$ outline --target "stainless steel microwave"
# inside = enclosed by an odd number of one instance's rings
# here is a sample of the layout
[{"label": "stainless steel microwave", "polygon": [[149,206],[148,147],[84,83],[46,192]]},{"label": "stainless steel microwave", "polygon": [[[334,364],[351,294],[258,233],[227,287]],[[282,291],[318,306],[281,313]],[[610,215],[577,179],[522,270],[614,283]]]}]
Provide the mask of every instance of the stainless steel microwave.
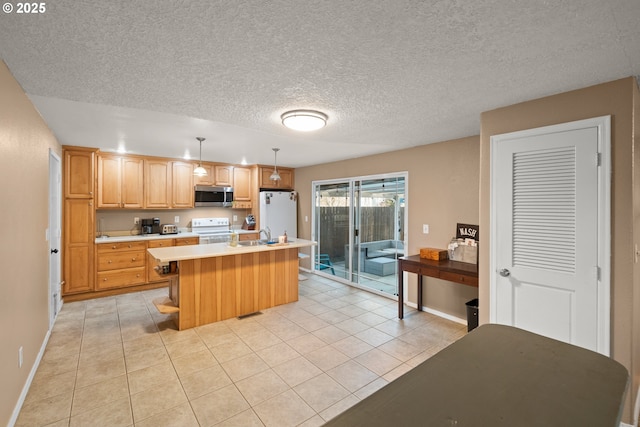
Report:
[{"label": "stainless steel microwave", "polygon": [[196,207],[232,207],[233,197],[233,187],[221,187],[211,186],[195,185],[195,196],[194,198]]}]

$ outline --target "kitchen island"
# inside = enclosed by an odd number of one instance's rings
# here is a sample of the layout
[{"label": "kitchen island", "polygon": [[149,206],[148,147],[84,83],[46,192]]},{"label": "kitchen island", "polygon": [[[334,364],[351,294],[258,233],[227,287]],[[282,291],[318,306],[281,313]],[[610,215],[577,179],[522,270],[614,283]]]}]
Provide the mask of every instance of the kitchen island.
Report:
[{"label": "kitchen island", "polygon": [[300,248],[312,246],[317,243],[307,240],[298,239],[284,244],[257,244],[257,242],[245,242],[233,248],[227,243],[218,243],[199,245],[148,249],[148,253],[154,258],[159,268],[168,270],[167,277],[170,282],[169,298],[163,301],[154,302],[162,312],[175,312],[175,322],[179,330],[186,329],[235,317],[244,316],[268,308],[298,300],[298,252]]}]

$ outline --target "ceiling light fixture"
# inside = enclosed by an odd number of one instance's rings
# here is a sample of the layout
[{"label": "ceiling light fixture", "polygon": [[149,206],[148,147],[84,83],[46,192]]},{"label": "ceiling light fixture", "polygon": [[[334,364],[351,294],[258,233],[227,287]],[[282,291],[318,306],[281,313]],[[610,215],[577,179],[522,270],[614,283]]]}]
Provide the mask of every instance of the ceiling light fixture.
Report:
[{"label": "ceiling light fixture", "polygon": [[271,148],[274,152],[274,170],[270,177],[270,180],[277,181],[281,180],[281,176],[279,174],[277,170],[277,152],[281,149],[277,148]]},{"label": "ceiling light fixture", "polygon": [[294,130],[306,132],[320,129],[325,126],[328,119],[327,115],[318,111],[310,110],[291,110],[281,115],[282,124],[286,127]]},{"label": "ceiling light fixture", "polygon": [[198,166],[194,169],[194,175],[202,177],[207,175],[207,171],[203,168],[201,164],[202,160],[202,142],[206,139],[202,137],[196,137],[196,138],[200,143],[200,153],[199,162]]}]

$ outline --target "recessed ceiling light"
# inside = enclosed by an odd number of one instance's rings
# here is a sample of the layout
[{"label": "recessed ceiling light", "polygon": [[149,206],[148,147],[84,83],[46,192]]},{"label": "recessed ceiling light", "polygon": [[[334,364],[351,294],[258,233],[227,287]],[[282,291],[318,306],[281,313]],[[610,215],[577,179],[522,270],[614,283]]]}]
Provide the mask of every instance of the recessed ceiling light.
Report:
[{"label": "recessed ceiling light", "polygon": [[282,114],[281,119],[284,126],[291,129],[305,132],[317,130],[325,126],[328,119],[327,115],[318,111],[310,110],[292,110]]}]

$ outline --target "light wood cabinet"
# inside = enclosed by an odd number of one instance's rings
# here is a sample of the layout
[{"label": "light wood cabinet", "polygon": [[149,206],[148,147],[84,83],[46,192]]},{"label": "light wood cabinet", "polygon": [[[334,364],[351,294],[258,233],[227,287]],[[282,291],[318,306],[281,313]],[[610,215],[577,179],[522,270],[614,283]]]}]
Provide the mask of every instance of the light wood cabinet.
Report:
[{"label": "light wood cabinet", "polygon": [[[200,165],[206,170],[207,174],[203,176],[198,176],[194,175],[194,185],[214,185],[215,180],[214,173],[214,165],[210,163],[204,163],[204,162]],[[194,168],[200,163],[195,163]]]},{"label": "light wood cabinet", "polygon": [[63,295],[92,291],[94,287],[94,247],[95,225],[95,210],[92,199],[65,199],[64,208],[64,250],[63,254],[64,278]]},{"label": "light wood cabinet", "polygon": [[[151,240],[146,242],[147,248],[155,248],[176,246],[193,245],[199,244],[199,237],[184,237],[186,238],[163,239]],[[155,268],[156,266],[156,261],[151,255],[147,253],[147,277],[149,282],[166,281],[168,276],[159,274]]]},{"label": "light wood cabinet", "polygon": [[94,198],[94,174],[95,150],[89,150],[75,149],[65,150],[64,159],[64,197],[69,199],[71,198],[90,199]]},{"label": "light wood cabinet", "polygon": [[172,191],[171,208],[194,208],[194,201],[193,166],[191,163],[181,162],[171,162],[172,168]]},{"label": "light wood cabinet", "polygon": [[219,186],[229,187],[233,186],[234,182],[234,167],[230,165],[222,165],[216,164],[214,167],[214,174],[215,176],[214,185]]},{"label": "light wood cabinet", "polygon": [[97,208],[131,208],[140,209],[144,206],[143,189],[144,185],[143,178],[144,164],[141,158],[106,155],[98,155],[97,180]]},{"label": "light wood cabinet", "polygon": [[258,175],[259,183],[259,188],[280,189],[294,189],[294,173],[292,169],[286,168],[278,168],[278,172],[281,177],[280,181],[274,181],[269,178],[273,172],[275,170],[271,167],[260,166]]},{"label": "light wood cabinet", "polygon": [[144,197],[145,201],[144,208],[169,208],[171,203],[172,188],[171,183],[171,162],[156,160],[144,159]]},{"label": "light wood cabinet", "polygon": [[174,239],[174,246],[175,246],[195,245],[199,244],[199,237],[187,237],[185,238],[178,238]]},{"label": "light wood cabinet", "polygon": [[144,159],[144,174],[145,178],[144,182],[145,208],[194,208],[194,185],[193,164],[185,162],[156,160]]},{"label": "light wood cabinet", "polygon": [[234,201],[252,201],[252,189],[251,182],[252,172],[251,168],[236,167],[234,170],[233,180],[234,196]]},{"label": "light wood cabinet", "polygon": [[[147,253],[147,276],[149,282],[166,281],[167,279],[155,269],[156,265],[155,259],[151,255]],[[151,240],[147,242],[147,248],[154,248],[169,247],[174,246],[174,239],[161,239],[157,240]]]},{"label": "light wood cabinet", "polygon": [[[201,177],[194,175],[193,181],[194,185],[211,185],[227,187],[233,186],[234,168],[232,165],[221,164],[205,163],[200,163],[207,172],[207,175]],[[194,163],[193,165],[194,169],[199,163]]]},{"label": "light wood cabinet", "polygon": [[96,245],[97,257],[97,271],[96,290],[104,290],[142,284],[146,282],[146,246],[145,242],[123,242],[121,243],[103,243]]}]

